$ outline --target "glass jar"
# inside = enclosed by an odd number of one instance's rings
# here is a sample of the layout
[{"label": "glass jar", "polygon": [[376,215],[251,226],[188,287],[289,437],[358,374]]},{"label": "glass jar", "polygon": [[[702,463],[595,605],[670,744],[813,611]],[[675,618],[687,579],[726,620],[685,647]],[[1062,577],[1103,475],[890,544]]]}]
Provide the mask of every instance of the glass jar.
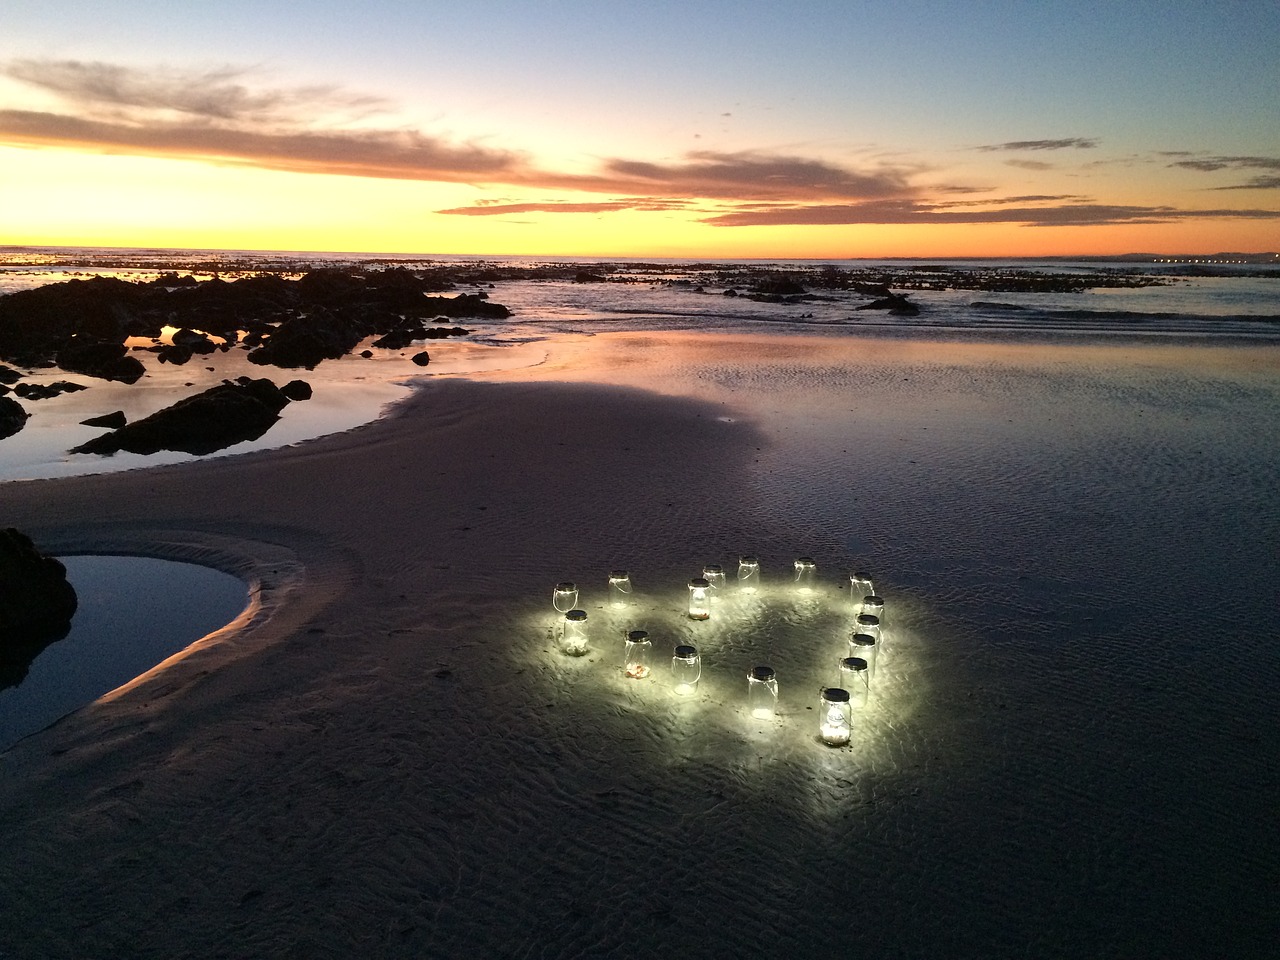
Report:
[{"label": "glass jar", "polygon": [[647,632],[643,630],[632,630],[625,635],[624,664],[624,672],[626,677],[632,679],[645,679],[651,674],[650,662],[652,646]]},{"label": "glass jar", "polygon": [[696,646],[686,644],[676,646],[672,660],[672,678],[675,690],[678,695],[687,696],[696,692],[701,672],[701,659]]},{"label": "glass jar", "polygon": [[806,593],[810,592],[814,589],[816,578],[816,563],[812,558],[802,557],[794,560],[795,584],[800,591]]},{"label": "glass jar", "polygon": [[873,636],[863,633],[855,633],[850,637],[849,648],[849,656],[861,659],[867,663],[868,684],[874,678],[876,668],[879,646],[877,639]]},{"label": "glass jar", "polygon": [[870,635],[879,641],[881,634],[881,625],[878,617],[868,614],[859,614],[855,619],[856,632]]},{"label": "glass jar", "polygon": [[573,609],[566,612],[562,623],[561,636],[561,644],[563,652],[571,656],[583,656],[587,651],[588,638],[587,631],[587,613],[579,609]]},{"label": "glass jar", "polygon": [[855,709],[865,706],[869,698],[870,666],[864,656],[852,655],[839,660],[840,687],[848,692],[850,704]]},{"label": "glass jar", "polygon": [[723,599],[723,590],[726,584],[726,576],[721,565],[706,565],[703,570],[703,577],[710,585],[710,598],[713,604]]},{"label": "glass jar", "polygon": [[553,606],[559,613],[565,613],[576,608],[578,600],[578,589],[576,583],[565,581],[556,584],[553,590]]},{"label": "glass jar", "polygon": [[710,614],[710,583],[704,578],[699,577],[689,580],[688,585],[689,596],[688,605],[688,615],[690,619],[701,621],[709,620]]},{"label": "glass jar", "polygon": [[849,574],[851,593],[851,600],[855,613],[861,612],[863,598],[869,595],[873,595],[875,591],[870,576],[863,572],[853,572]]},{"label": "glass jar", "polygon": [[610,572],[608,580],[608,592],[611,605],[615,607],[623,607],[627,602],[627,597],[632,593],[632,586],[629,576],[629,572],[624,570],[616,570]]},{"label": "glass jar", "polygon": [[883,623],[885,606],[883,598],[875,594],[871,594],[863,597],[861,614],[873,616]]},{"label": "glass jar", "polygon": [[754,593],[759,589],[760,581],[759,563],[757,557],[748,555],[739,557],[738,576],[739,588],[745,592]]},{"label": "glass jar", "polygon": [[849,743],[851,735],[851,718],[850,694],[842,688],[828,688],[822,691],[820,702],[820,736],[824,743],[833,746],[843,746]]},{"label": "glass jar", "polygon": [[758,719],[772,719],[777,712],[778,688],[774,669],[767,665],[755,665],[748,675],[748,709],[752,717]]}]

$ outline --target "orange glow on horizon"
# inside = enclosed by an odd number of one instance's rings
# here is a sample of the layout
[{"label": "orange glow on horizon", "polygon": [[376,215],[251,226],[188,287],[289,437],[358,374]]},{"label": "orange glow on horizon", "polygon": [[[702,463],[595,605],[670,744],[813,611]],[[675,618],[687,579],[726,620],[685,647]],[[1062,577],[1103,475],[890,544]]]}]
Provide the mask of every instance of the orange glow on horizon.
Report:
[{"label": "orange glow on horizon", "polygon": [[[442,214],[435,211],[470,206],[483,194],[471,185],[289,173],[236,164],[220,164],[53,149],[0,148],[1,245],[332,251],[430,255],[637,258],[641,257],[799,259],[1081,256],[1135,253],[1204,255],[1227,251],[1264,252],[1276,248],[1276,220],[1185,220],[1166,223],[1095,226],[1026,226],[1016,223],[717,226],[699,221],[727,204],[691,202],[686,209],[639,210],[575,213]],[[523,196],[511,186],[502,191],[503,202],[601,203],[600,195],[564,191]]]}]

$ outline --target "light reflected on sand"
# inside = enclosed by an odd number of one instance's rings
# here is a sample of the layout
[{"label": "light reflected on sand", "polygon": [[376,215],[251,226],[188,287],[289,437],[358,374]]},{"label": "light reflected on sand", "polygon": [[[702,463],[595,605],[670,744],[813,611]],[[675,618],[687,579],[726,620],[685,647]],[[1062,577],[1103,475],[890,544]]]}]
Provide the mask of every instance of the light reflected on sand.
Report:
[{"label": "light reflected on sand", "polygon": [[[871,778],[883,783],[893,778],[902,756],[902,740],[914,726],[928,722],[928,691],[915,666],[925,642],[912,626],[915,603],[887,600],[894,610],[892,625],[885,627],[879,669],[866,702],[854,708],[851,743],[835,747],[822,742],[817,704],[822,688],[839,685],[839,659],[846,656],[853,618],[848,598],[837,584],[818,582],[810,595],[798,596],[792,582],[765,579],[753,595],[730,590],[708,621],[692,622],[685,613],[687,590],[676,576],[657,588],[650,585],[658,578],[643,574],[627,608],[613,607],[605,587],[582,590],[578,605],[588,612],[591,629],[587,655],[566,657],[557,645],[558,616],[541,602],[521,619],[509,654],[537,688],[529,693],[534,701],[571,701],[584,736],[623,741],[631,761],[678,767],[690,761],[720,769],[726,781],[738,782],[749,771],[764,788],[803,803],[809,816],[841,818],[871,787],[850,790],[839,787]],[[747,673],[757,661],[775,666],[780,690],[776,715],[766,719],[752,717],[747,704]],[[623,668],[624,637],[633,629],[647,630],[653,643],[653,672],[643,681],[626,677]],[[680,692],[670,670],[672,651],[680,644],[695,644],[702,658],[701,678],[693,692]]]}]

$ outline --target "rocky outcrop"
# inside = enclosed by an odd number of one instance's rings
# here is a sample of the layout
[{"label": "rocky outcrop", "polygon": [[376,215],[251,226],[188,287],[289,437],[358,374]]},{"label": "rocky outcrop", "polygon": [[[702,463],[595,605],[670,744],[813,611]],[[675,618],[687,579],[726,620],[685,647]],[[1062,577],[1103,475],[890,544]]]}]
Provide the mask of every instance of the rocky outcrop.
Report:
[{"label": "rocky outcrop", "polygon": [[284,322],[247,356],[251,363],[292,369],[301,368],[312,369],[326,359],[337,359],[352,351],[372,330],[358,319],[326,309],[318,308],[308,315],[294,317]]},{"label": "rocky outcrop", "polygon": [[115,411],[115,412],[91,418],[81,421],[81,425],[111,429],[118,429],[126,425],[128,421],[127,417],[123,411]]},{"label": "rocky outcrop", "polygon": [[145,372],[139,359],[125,356],[124,341],[130,337],[158,340],[165,325],[179,326],[172,343],[154,348],[162,362],[180,364],[195,356],[242,345],[255,363],[307,368],[350,352],[363,338],[408,330],[415,339],[440,335],[420,332],[427,318],[477,317],[503,319],[511,316],[507,307],[489,302],[485,293],[437,296],[452,287],[452,281],[429,272],[395,268],[372,270],[329,268],[310,271],[296,280],[274,275],[249,276],[230,282],[217,278],[197,282],[169,276],[147,284],[107,278],[69,281],[0,296],[0,358],[27,367],[61,366],[65,370],[131,383]]},{"label": "rocky outcrop", "polygon": [[50,643],[67,635],[78,604],[75,590],[67,580],[65,567],[57,559],[43,555],[26,535],[12,528],[0,530],[0,688],[16,685],[24,679],[35,656]]},{"label": "rocky outcrop", "polygon": [[62,394],[82,391],[88,388],[83,385],[67,381],[56,381],[43,384],[24,382],[14,387],[13,391],[15,395],[23,399],[36,401],[53,398]]},{"label": "rocky outcrop", "polygon": [[21,431],[25,425],[29,415],[21,404],[9,397],[0,396],[0,439],[4,439]]},{"label": "rocky outcrop", "polygon": [[918,305],[912,302],[904,295],[887,292],[884,296],[869,303],[860,305],[854,309],[861,311],[870,310],[885,310],[894,315],[904,315],[908,316],[917,315],[920,309]]},{"label": "rocky outcrop", "polygon": [[57,366],[66,371],[112,381],[135,383],[145,372],[145,367],[139,360],[130,356],[122,341],[118,342],[101,339],[87,334],[76,334],[68,339],[57,351],[54,358]]},{"label": "rocky outcrop", "polygon": [[140,454],[150,454],[165,450],[204,455],[218,451],[238,443],[259,438],[279,419],[280,412],[290,401],[289,397],[270,380],[241,377],[182,400],[145,418],[132,422],[74,448],[71,453],[110,455],[120,450]]}]

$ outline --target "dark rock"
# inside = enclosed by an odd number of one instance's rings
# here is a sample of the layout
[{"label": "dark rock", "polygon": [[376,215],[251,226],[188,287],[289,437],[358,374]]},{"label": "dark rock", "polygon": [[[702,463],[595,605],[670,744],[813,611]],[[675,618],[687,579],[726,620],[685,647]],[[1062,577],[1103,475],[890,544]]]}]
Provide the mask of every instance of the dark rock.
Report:
[{"label": "dark rock", "polygon": [[115,412],[95,417],[81,421],[81,425],[111,429],[118,429],[125,426],[128,421],[126,416],[123,411],[115,411]]},{"label": "dark rock", "polygon": [[806,293],[805,287],[794,281],[786,278],[765,278],[756,282],[751,288],[753,293],[771,296],[787,296],[802,295]]},{"label": "dark rock", "polygon": [[279,418],[279,413],[290,400],[271,380],[241,377],[182,400],[145,418],[128,424],[76,447],[70,452],[109,455],[121,450],[141,454],[151,454],[164,449],[199,455],[209,454],[241,442],[260,438]]},{"label": "dark rock", "polygon": [[737,297],[738,295],[736,289],[730,288],[723,291],[723,296],[728,297]]},{"label": "dark rock", "polygon": [[470,330],[455,326],[456,327],[435,327],[427,328],[423,333],[423,339],[441,339],[453,336],[463,336],[471,334]]},{"label": "dark rock", "polygon": [[124,344],[95,338],[89,335],[77,334],[69,339],[56,353],[55,360],[58,367],[69,372],[78,373],[106,380],[134,383],[145,373],[145,366],[136,358],[128,356]]},{"label": "dark rock", "polygon": [[395,330],[379,339],[373,342],[372,346],[387,349],[403,349],[412,344],[415,340],[423,338],[424,332],[420,327],[415,329],[403,329]]},{"label": "dark rock", "polygon": [[308,400],[313,396],[313,391],[311,385],[305,381],[296,379],[287,383],[280,389],[282,394],[291,401],[303,401]]},{"label": "dark rock", "polygon": [[14,384],[23,377],[21,373],[5,365],[0,365],[0,384]]},{"label": "dark rock", "polygon": [[477,294],[461,294],[453,298],[443,297],[423,297],[433,311],[444,317],[452,318],[473,317],[504,319],[511,316],[510,309],[500,304],[495,304]]},{"label": "dark rock", "polygon": [[605,282],[606,278],[604,276],[584,270],[579,270],[575,275],[574,282],[579,283],[594,283]]},{"label": "dark rock", "polygon": [[79,392],[88,388],[83,385],[67,381],[55,381],[45,384],[39,384],[26,382],[18,384],[14,389],[14,393],[21,398],[29,400],[40,400],[53,398],[63,393]]},{"label": "dark rock", "polygon": [[146,371],[135,358],[123,363],[122,347],[128,337],[159,339],[164,326],[178,326],[172,345],[151,347],[168,363],[181,363],[188,354],[199,355],[244,345],[254,363],[312,368],[322,360],[346,355],[365,337],[392,336],[390,343],[421,339],[421,320],[438,315],[446,321],[460,317],[509,318],[508,308],[489,302],[484,291],[447,297],[429,295],[455,286],[444,272],[392,268],[381,270],[330,268],[310,271],[295,281],[278,275],[257,275],[228,282],[216,277],[202,282],[170,274],[149,283],[133,283],[107,278],[63,282],[0,297],[0,359],[28,368],[52,366],[55,356],[64,370],[133,383]]},{"label": "dark rock", "polygon": [[176,346],[185,347],[195,354],[207,355],[216,351],[217,347],[205,333],[184,328],[176,331],[172,337],[172,343]]},{"label": "dark rock", "polygon": [[183,365],[192,359],[194,353],[190,348],[183,345],[174,344],[159,347],[156,351],[157,359],[162,363],[168,363],[174,365]]},{"label": "dark rock", "polygon": [[907,299],[904,295],[889,293],[888,295],[868,303],[857,306],[855,310],[885,310],[894,315],[915,315],[919,313],[919,306]]},{"label": "dark rock", "polygon": [[0,396],[0,439],[4,439],[17,433],[22,430],[29,415],[20,403],[7,396]]},{"label": "dark rock", "polygon": [[359,355],[363,358],[368,359],[374,356],[373,352],[367,349],[362,351]]},{"label": "dark rock", "polygon": [[413,363],[420,366],[425,366],[429,364],[430,358],[427,351],[422,351],[411,358]]},{"label": "dark rock", "polygon": [[325,359],[336,359],[347,354],[371,331],[367,325],[352,317],[317,308],[311,315],[294,317],[281,324],[262,345],[249,353],[248,359],[255,364],[270,364],[284,368],[301,368],[312,369]]},{"label": "dark rock", "polygon": [[51,357],[61,343],[74,334],[123,343],[126,336],[143,335],[147,323],[138,316],[149,288],[114,278],[96,277],[88,280],[73,280],[15,292],[0,298],[0,356],[16,360],[25,366],[36,365],[20,358],[43,359]]},{"label": "dark rock", "polygon": [[49,644],[66,636],[78,604],[75,590],[67,580],[65,566],[55,558],[44,556],[27,536],[13,528],[0,531],[0,689],[18,684],[26,677],[31,661]]}]

